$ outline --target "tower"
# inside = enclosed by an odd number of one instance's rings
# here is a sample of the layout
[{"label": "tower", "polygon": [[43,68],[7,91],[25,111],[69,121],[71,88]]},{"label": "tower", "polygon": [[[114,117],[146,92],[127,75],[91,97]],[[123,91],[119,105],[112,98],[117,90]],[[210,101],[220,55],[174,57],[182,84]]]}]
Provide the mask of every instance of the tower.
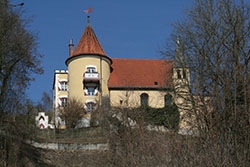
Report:
[{"label": "tower", "polygon": [[180,39],[178,36],[177,41],[177,43],[175,59],[173,67],[173,77],[172,75],[174,87],[176,92],[181,93],[188,92],[188,88],[190,80],[190,72],[186,61],[184,56],[183,49],[181,45]]},{"label": "tower", "polygon": [[68,82],[69,100],[74,98],[84,103],[84,108],[85,106],[86,111],[90,113],[96,109],[101,102],[102,97],[109,96],[108,83],[110,76],[112,60],[107,56],[95,34],[93,29],[90,24],[90,18],[88,15],[88,22],[86,27],[75,49],[72,54],[73,46],[72,41],[69,46],[70,48],[70,53],[69,57],[65,62],[68,67]]},{"label": "tower", "polygon": [[178,36],[177,41],[177,45],[176,50],[175,61],[173,67],[173,77],[172,75],[174,89],[175,91],[175,104],[177,105],[179,113],[180,113],[180,119],[179,126],[180,130],[184,131],[180,133],[187,133],[186,130],[191,128],[190,123],[194,121],[191,119],[190,114],[192,110],[192,104],[190,88],[190,71],[185,58],[183,48],[181,44],[180,38]]}]

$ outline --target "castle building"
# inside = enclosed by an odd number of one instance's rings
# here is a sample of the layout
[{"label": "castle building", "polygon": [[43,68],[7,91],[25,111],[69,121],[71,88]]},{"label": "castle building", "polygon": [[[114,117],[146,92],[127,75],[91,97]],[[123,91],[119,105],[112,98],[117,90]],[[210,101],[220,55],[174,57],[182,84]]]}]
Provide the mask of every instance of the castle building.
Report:
[{"label": "castle building", "polygon": [[176,83],[181,83],[183,79],[189,80],[190,77],[188,68],[183,68],[172,60],[133,59],[110,58],[105,52],[94,32],[88,17],[88,23],[75,49],[72,40],[70,40],[69,49],[69,57],[65,62],[69,70],[55,70],[53,88],[53,105],[55,110],[58,108],[63,107],[67,105],[67,101],[74,98],[84,103],[85,110],[90,113],[98,108],[102,103],[102,99],[105,97],[109,99],[111,107],[138,107],[142,105],[147,105],[156,108],[161,108],[173,101],[177,103],[181,103],[175,97],[175,87]]}]

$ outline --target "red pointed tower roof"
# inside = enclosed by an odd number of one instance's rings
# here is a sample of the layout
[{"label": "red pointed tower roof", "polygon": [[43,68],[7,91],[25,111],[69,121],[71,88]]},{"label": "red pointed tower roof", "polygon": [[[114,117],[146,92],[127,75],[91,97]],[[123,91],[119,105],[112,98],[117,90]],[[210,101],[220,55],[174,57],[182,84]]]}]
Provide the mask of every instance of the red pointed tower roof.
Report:
[{"label": "red pointed tower roof", "polygon": [[112,63],[112,61],[106,54],[95,34],[93,29],[90,24],[89,17],[88,15],[88,23],[79,42],[78,43],[72,55],[66,60],[66,65],[68,60],[74,57],[82,55],[97,55],[108,58]]}]

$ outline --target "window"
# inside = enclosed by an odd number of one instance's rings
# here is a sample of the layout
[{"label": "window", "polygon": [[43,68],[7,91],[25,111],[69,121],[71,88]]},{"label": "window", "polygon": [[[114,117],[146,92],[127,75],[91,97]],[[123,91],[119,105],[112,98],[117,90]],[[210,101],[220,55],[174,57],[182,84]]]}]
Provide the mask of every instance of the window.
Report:
[{"label": "window", "polygon": [[179,70],[177,70],[177,78],[180,79],[181,79],[181,71]]},{"label": "window", "polygon": [[144,93],[142,94],[141,94],[140,98],[141,96],[141,106],[148,106],[148,96],[149,98],[148,94]]},{"label": "window", "polygon": [[93,102],[88,102],[87,104],[86,102],[87,111],[91,111],[90,112],[95,110],[95,108],[96,104]]},{"label": "window", "polygon": [[98,94],[98,88],[96,87],[90,86],[88,86],[84,88],[84,92],[85,96],[97,96]]},{"label": "window", "polygon": [[94,67],[87,67],[87,71],[85,72],[90,73],[96,73],[96,68]]},{"label": "window", "polygon": [[61,84],[61,91],[67,91],[68,90],[68,86],[66,81],[60,82]]},{"label": "window", "polygon": [[172,96],[169,94],[165,95],[164,98],[165,106],[170,105],[172,102]]},{"label": "window", "polygon": [[183,70],[183,78],[186,79],[186,72],[187,71]]},{"label": "window", "polygon": [[95,91],[95,87],[87,87],[88,92],[88,96],[94,96]]},{"label": "window", "polygon": [[43,116],[40,116],[39,121],[42,119],[44,121],[45,120]]},{"label": "window", "polygon": [[67,98],[61,98],[61,103],[62,101],[61,105],[62,103],[62,107],[66,107],[67,105]]}]

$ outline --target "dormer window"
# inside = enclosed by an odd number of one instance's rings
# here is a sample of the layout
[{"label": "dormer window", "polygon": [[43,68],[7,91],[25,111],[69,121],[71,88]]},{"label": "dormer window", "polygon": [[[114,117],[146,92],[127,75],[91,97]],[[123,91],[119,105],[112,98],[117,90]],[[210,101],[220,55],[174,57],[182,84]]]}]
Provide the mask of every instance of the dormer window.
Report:
[{"label": "dormer window", "polygon": [[95,66],[87,66],[86,72],[89,73],[96,73],[97,71]]}]

